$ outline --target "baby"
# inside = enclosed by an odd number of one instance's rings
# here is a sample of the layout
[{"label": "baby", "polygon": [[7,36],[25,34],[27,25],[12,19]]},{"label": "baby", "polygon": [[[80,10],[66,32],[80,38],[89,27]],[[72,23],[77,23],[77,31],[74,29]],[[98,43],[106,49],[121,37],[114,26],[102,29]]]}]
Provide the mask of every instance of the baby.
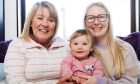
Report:
[{"label": "baby", "polygon": [[100,56],[99,54],[95,48],[94,39],[91,34],[84,29],[80,29],[75,32],[74,33],[70,38],[70,45],[69,43],[71,55],[66,57],[63,61],[61,65],[61,73],[62,77],[67,76],[65,75],[70,75],[71,78],[66,81],[68,82],[72,82],[72,84],[80,84],[86,80],[82,78],[83,75],[94,76],[103,76],[104,72],[103,74],[103,68],[101,63],[99,59],[96,59]]}]

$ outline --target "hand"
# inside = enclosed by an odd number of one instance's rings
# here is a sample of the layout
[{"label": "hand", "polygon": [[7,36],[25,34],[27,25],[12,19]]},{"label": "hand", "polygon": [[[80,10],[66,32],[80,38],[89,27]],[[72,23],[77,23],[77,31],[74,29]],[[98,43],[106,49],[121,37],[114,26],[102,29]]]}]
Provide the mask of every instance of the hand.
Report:
[{"label": "hand", "polygon": [[70,79],[71,79],[71,75],[66,75],[62,77],[61,77],[58,82],[57,84],[72,84],[66,81]]},{"label": "hand", "polygon": [[81,84],[97,84],[97,82],[95,78],[96,77],[90,76],[80,76],[84,79],[86,79],[86,81]]}]

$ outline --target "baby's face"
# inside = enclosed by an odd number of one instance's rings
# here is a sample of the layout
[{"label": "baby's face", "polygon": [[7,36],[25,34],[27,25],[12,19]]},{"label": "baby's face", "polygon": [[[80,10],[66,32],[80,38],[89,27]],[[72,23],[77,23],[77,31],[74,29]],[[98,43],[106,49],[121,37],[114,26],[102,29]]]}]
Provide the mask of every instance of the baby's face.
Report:
[{"label": "baby's face", "polygon": [[82,60],[87,59],[89,54],[92,49],[92,44],[90,40],[88,39],[86,35],[82,35],[82,36],[77,37],[73,39],[70,45],[71,49],[71,51],[72,55],[79,59],[80,60]]}]

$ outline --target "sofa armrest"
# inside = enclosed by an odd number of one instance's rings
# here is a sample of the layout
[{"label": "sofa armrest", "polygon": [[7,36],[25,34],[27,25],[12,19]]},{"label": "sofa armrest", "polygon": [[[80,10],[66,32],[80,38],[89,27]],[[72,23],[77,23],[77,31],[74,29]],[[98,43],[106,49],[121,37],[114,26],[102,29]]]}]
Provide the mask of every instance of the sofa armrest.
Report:
[{"label": "sofa armrest", "polygon": [[12,40],[8,40],[6,41],[0,41],[0,63],[3,63],[4,61],[5,55],[7,51],[9,44]]},{"label": "sofa armrest", "polygon": [[0,63],[0,82],[6,78],[5,76],[4,69],[4,63]]},{"label": "sofa armrest", "polygon": [[118,36],[119,38],[131,44],[135,51],[137,55],[139,62],[140,60],[140,32],[134,32],[124,37]]}]

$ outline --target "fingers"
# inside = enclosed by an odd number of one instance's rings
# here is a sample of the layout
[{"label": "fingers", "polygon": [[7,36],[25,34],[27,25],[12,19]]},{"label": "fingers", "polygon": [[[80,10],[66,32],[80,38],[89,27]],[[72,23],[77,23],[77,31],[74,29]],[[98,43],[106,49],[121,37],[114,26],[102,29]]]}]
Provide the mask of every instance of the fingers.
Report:
[{"label": "fingers", "polygon": [[81,84],[90,84],[89,79],[88,81],[89,77],[90,76],[84,76],[83,75],[84,79],[87,79]]},{"label": "fingers", "polygon": [[66,75],[62,77],[61,77],[57,84],[66,84],[66,82],[69,78],[70,79],[71,76],[70,75]]},{"label": "fingers", "polygon": [[65,81],[71,78],[71,76],[70,75],[66,75],[62,77],[61,80],[61,81]]}]

